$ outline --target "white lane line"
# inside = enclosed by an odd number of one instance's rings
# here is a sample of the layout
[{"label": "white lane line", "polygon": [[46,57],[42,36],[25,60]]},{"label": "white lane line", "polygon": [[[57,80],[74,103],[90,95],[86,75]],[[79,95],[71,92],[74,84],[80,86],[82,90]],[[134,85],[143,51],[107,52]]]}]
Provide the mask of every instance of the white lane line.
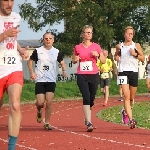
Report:
[{"label": "white lane line", "polygon": [[[31,147],[23,146],[25,145],[16,144],[17,146],[23,148],[31,150],[38,150],[36,149]],[[4,143],[8,143],[8,140],[7,140],[0,138],[0,141],[3,141]]]},{"label": "white lane line", "polygon": [[76,132],[72,131],[65,130],[54,126],[52,126],[53,128],[62,132],[65,132],[80,136],[82,136],[88,138],[92,138],[92,139],[104,141],[118,144],[122,144],[130,146],[132,146],[140,148],[145,148],[150,149],[150,147],[149,147],[142,145],[137,145],[135,144],[122,142],[113,140],[105,139],[103,139],[99,137],[92,136],[85,134],[81,134],[80,132],[80,134]]}]

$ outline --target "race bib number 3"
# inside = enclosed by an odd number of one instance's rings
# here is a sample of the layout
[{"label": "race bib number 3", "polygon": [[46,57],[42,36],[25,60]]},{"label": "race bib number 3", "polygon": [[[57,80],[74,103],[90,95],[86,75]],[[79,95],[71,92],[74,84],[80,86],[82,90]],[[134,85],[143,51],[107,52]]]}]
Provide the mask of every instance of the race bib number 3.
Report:
[{"label": "race bib number 3", "polygon": [[122,84],[127,84],[127,76],[117,76],[117,85]]},{"label": "race bib number 3", "polygon": [[92,62],[93,61],[86,61],[84,62],[80,62],[80,71],[93,71]]},{"label": "race bib number 3", "polygon": [[17,54],[17,53],[18,52],[14,51],[9,50],[11,51],[7,50],[0,50],[0,65],[7,66],[16,66],[18,57]]}]

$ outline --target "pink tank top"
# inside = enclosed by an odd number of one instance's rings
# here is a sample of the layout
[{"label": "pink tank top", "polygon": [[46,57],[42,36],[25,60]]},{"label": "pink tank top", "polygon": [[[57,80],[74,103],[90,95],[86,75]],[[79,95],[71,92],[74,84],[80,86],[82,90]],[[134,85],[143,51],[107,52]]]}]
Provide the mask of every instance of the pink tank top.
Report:
[{"label": "pink tank top", "polygon": [[80,44],[75,46],[74,50],[74,54],[77,55],[81,58],[79,62],[79,64],[77,68],[77,74],[97,74],[98,72],[98,68],[96,64],[97,58],[98,57],[92,56],[92,52],[90,51],[94,51],[94,50],[98,52],[100,54],[102,51],[101,47],[99,47],[101,46],[95,43],[92,43],[89,47],[85,48],[81,42]]}]

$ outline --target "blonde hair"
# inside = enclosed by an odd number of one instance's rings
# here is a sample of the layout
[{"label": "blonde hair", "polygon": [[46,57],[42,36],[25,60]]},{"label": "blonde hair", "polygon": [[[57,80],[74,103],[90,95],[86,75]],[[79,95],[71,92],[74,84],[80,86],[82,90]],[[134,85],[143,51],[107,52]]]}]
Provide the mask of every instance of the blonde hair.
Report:
[{"label": "blonde hair", "polygon": [[90,25],[85,25],[82,29],[82,31],[80,37],[82,37],[83,32],[84,34],[85,29],[89,28],[92,29],[93,32],[93,27]]},{"label": "blonde hair", "polygon": [[85,29],[88,28],[92,29],[93,31],[93,27],[90,25],[85,25],[82,29],[82,33],[84,33]]},{"label": "blonde hair", "polygon": [[133,31],[133,35],[135,35],[135,31],[132,26],[127,26],[124,30],[124,34],[128,29],[132,29]]}]

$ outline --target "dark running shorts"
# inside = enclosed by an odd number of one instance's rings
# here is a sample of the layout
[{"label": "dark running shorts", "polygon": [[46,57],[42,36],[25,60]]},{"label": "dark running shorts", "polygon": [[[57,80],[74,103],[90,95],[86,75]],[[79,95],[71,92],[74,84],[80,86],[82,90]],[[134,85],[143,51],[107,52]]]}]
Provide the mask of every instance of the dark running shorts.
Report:
[{"label": "dark running shorts", "polygon": [[110,80],[110,78],[108,78],[104,79],[100,78],[100,87],[103,88],[106,86],[109,86]]},{"label": "dark running shorts", "polygon": [[54,82],[37,82],[35,86],[35,95],[40,94],[45,94],[46,92],[50,92],[54,93],[55,91],[56,83]]},{"label": "dark running shorts", "polygon": [[138,72],[128,71],[122,71],[124,72],[119,72],[118,76],[127,76],[127,82],[130,86],[137,87],[138,85]]}]

